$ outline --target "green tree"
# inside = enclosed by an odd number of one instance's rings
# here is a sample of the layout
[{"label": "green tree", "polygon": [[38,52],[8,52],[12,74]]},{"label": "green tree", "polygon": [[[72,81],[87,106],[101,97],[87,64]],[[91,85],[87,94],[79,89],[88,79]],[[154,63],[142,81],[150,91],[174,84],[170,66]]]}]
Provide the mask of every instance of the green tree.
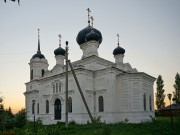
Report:
[{"label": "green tree", "polygon": [[178,105],[179,103],[180,105],[180,75],[177,73],[175,77],[175,82],[174,86],[175,90],[173,93],[173,97]]},{"label": "green tree", "polygon": [[26,121],[26,114],[25,109],[21,109],[18,113],[15,114],[15,126],[18,128],[23,128],[26,123],[27,119]]},{"label": "green tree", "polygon": [[156,87],[157,93],[155,93],[156,99],[156,103],[157,109],[159,109],[163,107],[165,107],[165,101],[164,103],[165,96],[164,91],[166,90],[163,89],[164,85],[164,82],[161,75],[159,75],[156,82],[157,88]]},{"label": "green tree", "polygon": [[14,116],[12,112],[12,110],[10,106],[9,109],[4,109],[3,112],[2,112],[0,117],[1,119],[0,126],[1,124],[1,130],[5,130],[12,129],[13,128],[15,124],[13,123],[15,123],[14,120],[15,122]]},{"label": "green tree", "polygon": [[[20,4],[20,0],[9,0],[14,2],[17,1],[18,1],[19,6]],[[5,4],[7,0],[4,0]]]},{"label": "green tree", "polygon": [[0,131],[7,130],[8,129],[12,129],[14,126],[14,115],[13,115],[11,107],[7,108],[9,109],[4,109],[3,102],[3,98],[4,97],[0,96]]},{"label": "green tree", "polygon": [[[0,125],[2,125],[2,115],[4,111],[4,107],[2,101],[3,103],[3,99],[4,98],[0,97]],[[3,126],[0,126],[0,130],[1,132],[3,128],[1,127]]]},{"label": "green tree", "polygon": [[0,115],[1,113],[4,109],[3,103],[1,102],[3,102],[3,98],[1,96],[0,99]]},{"label": "green tree", "polygon": [[8,110],[7,109],[8,115],[10,118],[14,118],[14,113],[13,115],[12,110],[10,106]]}]

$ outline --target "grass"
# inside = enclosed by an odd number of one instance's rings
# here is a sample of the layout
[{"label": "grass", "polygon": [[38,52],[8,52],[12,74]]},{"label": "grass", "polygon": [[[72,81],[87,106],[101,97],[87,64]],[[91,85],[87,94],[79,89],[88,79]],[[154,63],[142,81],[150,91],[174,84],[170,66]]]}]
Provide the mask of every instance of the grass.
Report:
[{"label": "grass", "polygon": [[[170,117],[158,117],[152,122],[136,124],[125,123],[111,124],[107,124],[101,123],[93,125],[92,124],[80,125],[73,123],[69,124],[69,125],[68,129],[65,128],[64,123],[59,123],[55,125],[48,125],[50,126],[41,125],[41,123],[36,123],[36,131],[37,135],[179,135],[180,133],[180,129],[179,131],[180,125],[180,117],[174,117],[174,128],[172,131]],[[15,129],[11,130],[13,131],[18,135],[33,135],[34,133],[33,123],[28,122],[26,125],[23,129]]]}]

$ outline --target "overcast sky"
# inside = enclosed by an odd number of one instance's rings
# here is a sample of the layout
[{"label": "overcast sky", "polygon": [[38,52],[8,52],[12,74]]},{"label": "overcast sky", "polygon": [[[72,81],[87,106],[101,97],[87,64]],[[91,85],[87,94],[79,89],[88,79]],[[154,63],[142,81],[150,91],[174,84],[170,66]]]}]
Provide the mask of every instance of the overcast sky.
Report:
[{"label": "overcast sky", "polygon": [[175,79],[176,72],[180,72],[180,0],[21,0],[20,6],[16,3],[8,1],[4,4],[4,0],[0,0],[0,91],[0,95],[4,96],[4,103],[5,107],[12,107],[14,112],[26,106],[25,105],[25,98],[23,94],[26,88],[24,83],[28,82],[30,77],[29,70],[30,69],[29,64],[31,57],[36,53],[38,41],[37,31],[38,27],[41,31],[40,32],[41,51],[45,56],[49,64],[49,71],[55,64],[54,51],[58,46],[58,34],[62,34],[62,47],[65,47],[65,41],[69,41],[70,57],[71,61],[75,61],[81,58],[82,54],[82,51],[76,41],[76,37],[79,31],[87,26],[87,8],[91,8],[91,14],[94,18],[94,27],[102,32],[103,40],[98,50],[99,56],[110,61],[115,61],[112,53],[117,44],[117,32],[120,36],[120,46],[126,50],[124,60],[125,63],[130,63],[133,68],[137,68],[138,71],[146,73],[157,78],[160,73],[163,78],[165,86],[165,93],[172,93],[174,90],[173,86]]}]

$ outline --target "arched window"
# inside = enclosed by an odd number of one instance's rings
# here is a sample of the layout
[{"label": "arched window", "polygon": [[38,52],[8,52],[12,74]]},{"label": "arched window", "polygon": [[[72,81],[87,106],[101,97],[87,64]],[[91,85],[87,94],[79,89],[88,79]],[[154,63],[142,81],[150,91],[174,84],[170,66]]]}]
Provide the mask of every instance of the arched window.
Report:
[{"label": "arched window", "polygon": [[35,112],[35,100],[32,100],[32,114],[36,113]]},{"label": "arched window", "polygon": [[143,99],[144,111],[146,111],[146,94],[144,92]]},{"label": "arched window", "polygon": [[37,114],[39,114],[39,102],[37,105]]},{"label": "arched window", "polygon": [[33,70],[31,68],[30,75],[30,80],[34,79],[33,78]]},{"label": "arched window", "polygon": [[70,96],[68,99],[68,112],[70,112],[71,114],[72,110],[72,98]]},{"label": "arched window", "polygon": [[58,83],[56,83],[56,93],[58,93]]},{"label": "arched window", "polygon": [[152,102],[151,95],[149,95],[149,108],[151,112],[152,110]]},{"label": "arched window", "polygon": [[49,102],[50,101],[46,100],[46,113],[49,113]]},{"label": "arched window", "polygon": [[59,84],[59,93],[61,93],[61,84]]},{"label": "arched window", "polygon": [[53,93],[55,93],[55,85],[53,83]]},{"label": "arched window", "polygon": [[98,100],[99,102],[99,112],[103,112],[104,110],[104,103],[102,95],[101,97],[100,95]]},{"label": "arched window", "polygon": [[45,71],[46,70],[42,69],[42,78],[44,75]]}]

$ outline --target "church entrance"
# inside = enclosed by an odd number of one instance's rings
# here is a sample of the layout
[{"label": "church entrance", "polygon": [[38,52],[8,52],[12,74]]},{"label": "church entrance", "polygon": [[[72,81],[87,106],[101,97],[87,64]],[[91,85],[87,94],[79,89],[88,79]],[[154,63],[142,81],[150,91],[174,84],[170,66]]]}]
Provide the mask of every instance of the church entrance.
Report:
[{"label": "church entrance", "polygon": [[54,116],[55,120],[60,120],[61,118],[61,103],[60,99],[56,99],[54,105]]}]

